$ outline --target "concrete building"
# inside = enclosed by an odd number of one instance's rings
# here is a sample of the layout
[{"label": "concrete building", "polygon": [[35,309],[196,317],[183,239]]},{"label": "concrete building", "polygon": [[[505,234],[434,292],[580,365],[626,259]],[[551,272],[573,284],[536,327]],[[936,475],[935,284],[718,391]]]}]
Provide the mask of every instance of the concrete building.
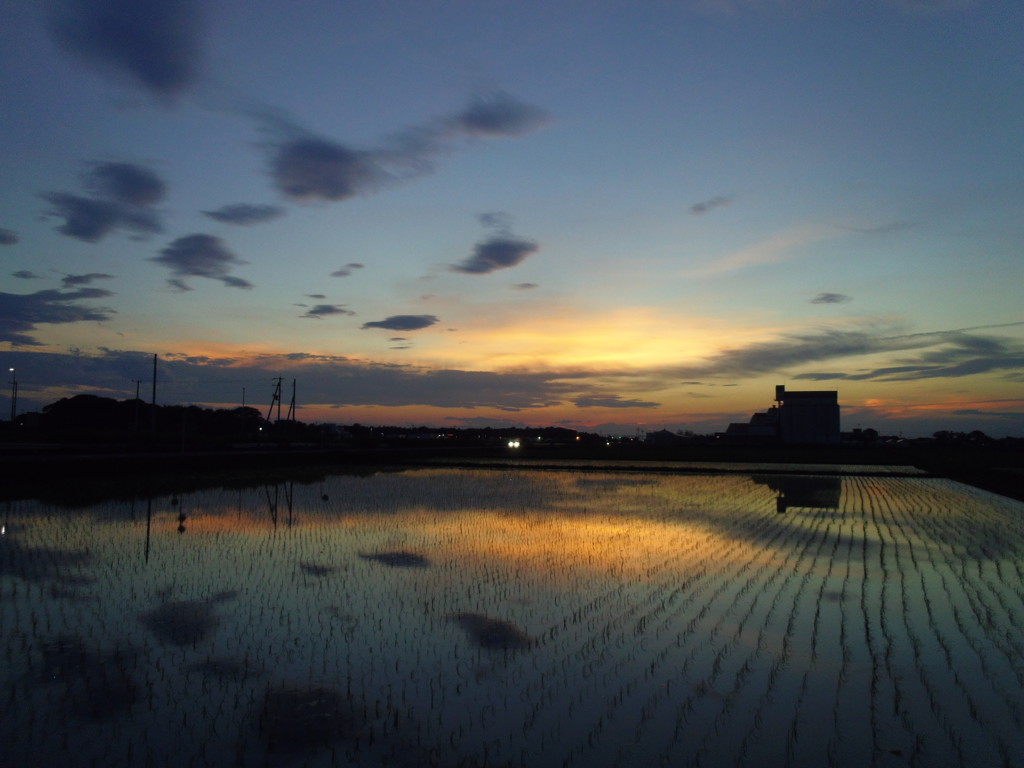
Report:
[{"label": "concrete building", "polygon": [[781,442],[787,444],[838,444],[840,440],[840,415],[837,391],[797,391],[787,392],[784,385],[777,385],[775,398],[777,403],[779,437]]},{"label": "concrete building", "polygon": [[838,444],[840,440],[840,418],[837,391],[786,391],[785,385],[777,385],[775,395],[776,405],[764,412],[754,413],[748,423],[731,423],[724,436],[731,441],[753,443],[809,444]]}]

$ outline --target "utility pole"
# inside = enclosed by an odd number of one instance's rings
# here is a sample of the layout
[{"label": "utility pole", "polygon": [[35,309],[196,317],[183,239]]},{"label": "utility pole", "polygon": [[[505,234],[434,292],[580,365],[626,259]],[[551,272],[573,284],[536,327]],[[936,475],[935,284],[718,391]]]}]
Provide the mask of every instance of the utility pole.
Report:
[{"label": "utility pole", "polygon": [[141,379],[131,379],[136,385],[136,391],[134,405],[134,431],[138,432],[139,424],[139,415],[140,389]]},{"label": "utility pole", "polygon": [[289,407],[286,418],[291,422],[295,422],[296,394],[296,380],[293,378],[292,387],[292,393]]},{"label": "utility pole", "polygon": [[156,414],[156,402],[157,380],[157,362],[158,356],[154,353],[153,360],[152,385],[151,416],[151,426],[154,433],[156,432],[156,423],[157,419]]},{"label": "utility pole", "polygon": [[267,420],[270,421],[272,415],[274,404],[276,401],[278,409],[277,420],[281,420],[281,391],[283,379],[280,376],[273,381],[276,381],[276,385],[268,411]]},{"label": "utility pole", "polygon": [[15,368],[11,367],[9,370],[11,374],[11,410],[10,421],[13,429],[16,416],[16,408],[18,385],[16,378],[16,373]]}]

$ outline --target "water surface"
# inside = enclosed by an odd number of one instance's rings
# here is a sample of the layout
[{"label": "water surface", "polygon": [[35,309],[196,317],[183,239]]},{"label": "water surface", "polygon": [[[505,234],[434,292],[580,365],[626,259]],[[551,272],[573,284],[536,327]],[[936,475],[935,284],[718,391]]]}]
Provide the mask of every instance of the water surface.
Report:
[{"label": "water surface", "polygon": [[21,501],[4,506],[0,545],[0,617],[2,621],[0,727],[4,765],[694,765],[1012,765],[1024,751],[1024,590],[1022,584],[1023,504],[944,480],[917,478],[480,470],[440,468],[134,499],[70,510]]}]

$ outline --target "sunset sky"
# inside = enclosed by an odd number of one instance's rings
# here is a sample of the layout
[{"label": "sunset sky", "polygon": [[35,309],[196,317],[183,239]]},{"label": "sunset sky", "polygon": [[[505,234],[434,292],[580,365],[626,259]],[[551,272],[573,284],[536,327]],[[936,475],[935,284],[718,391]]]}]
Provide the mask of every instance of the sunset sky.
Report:
[{"label": "sunset sky", "polygon": [[[839,390],[843,428],[868,427],[913,437],[945,428],[1024,436],[1024,6],[1019,0],[546,0],[356,1],[0,0],[0,372],[15,368],[20,413],[76,393],[149,398],[153,354],[159,355],[158,403],[268,407],[277,377],[295,383],[301,421],[450,426],[561,425],[596,431],[719,430],[771,405],[775,388]],[[10,379],[0,380],[0,418],[8,418]]]}]

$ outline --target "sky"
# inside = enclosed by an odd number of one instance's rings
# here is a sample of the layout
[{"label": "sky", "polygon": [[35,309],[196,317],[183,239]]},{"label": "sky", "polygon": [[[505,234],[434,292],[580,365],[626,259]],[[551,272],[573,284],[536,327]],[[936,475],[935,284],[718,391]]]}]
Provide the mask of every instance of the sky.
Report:
[{"label": "sky", "polygon": [[15,380],[19,414],[79,393],[150,400],[154,354],[158,356],[157,403],[266,409],[281,378],[286,406],[294,383],[299,420],[369,425],[564,426],[598,432],[718,431],[772,405],[775,388],[838,390],[843,429],[869,428],[910,437],[945,429],[1024,436],[1024,5],[1017,0],[544,0],[361,1],[0,0],[0,372],[0,411],[6,419]]}]

